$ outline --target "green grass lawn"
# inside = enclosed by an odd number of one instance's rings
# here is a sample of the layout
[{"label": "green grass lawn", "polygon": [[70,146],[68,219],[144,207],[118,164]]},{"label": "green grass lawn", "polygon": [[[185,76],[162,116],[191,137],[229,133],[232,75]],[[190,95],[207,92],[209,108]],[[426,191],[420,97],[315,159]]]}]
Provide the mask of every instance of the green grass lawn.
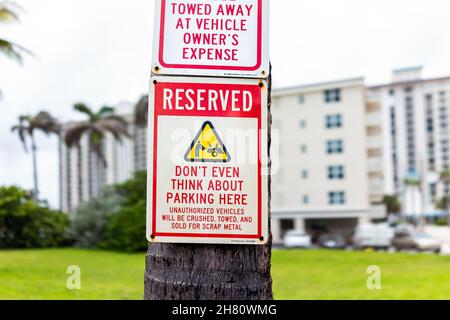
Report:
[{"label": "green grass lawn", "polygon": [[[425,254],[392,254],[388,253],[331,251],[314,250],[308,251],[296,250],[280,251],[273,252],[273,264],[272,271],[274,283],[274,291],[276,299],[450,299],[450,258]],[[70,249],[48,250],[0,251],[0,299],[143,299],[144,254],[128,254]],[[369,265],[378,265],[382,271],[382,290],[372,292],[366,288],[367,275],[366,270]],[[66,270],[69,265],[79,265],[81,269],[82,289],[73,291],[66,289]]]}]

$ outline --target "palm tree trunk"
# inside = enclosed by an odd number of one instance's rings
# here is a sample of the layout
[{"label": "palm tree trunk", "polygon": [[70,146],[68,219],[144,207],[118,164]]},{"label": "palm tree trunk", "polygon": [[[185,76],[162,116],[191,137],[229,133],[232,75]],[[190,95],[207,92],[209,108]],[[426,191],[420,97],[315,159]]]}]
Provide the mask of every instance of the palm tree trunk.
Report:
[{"label": "palm tree trunk", "polygon": [[[271,273],[270,275],[272,236],[270,231],[269,240],[267,244],[263,246],[235,245],[194,245],[172,244],[149,244],[146,259],[145,279],[144,283],[145,287],[144,300],[273,300]],[[270,107],[271,103],[271,78],[269,77],[268,115],[269,119],[268,137],[269,151],[269,160],[271,139],[270,135],[271,119]],[[271,180],[269,174],[269,222],[270,218]]]},{"label": "palm tree trunk", "polygon": [[147,255],[147,263],[145,275],[145,300],[267,300],[272,299],[272,283],[270,272],[271,244],[263,246],[250,246],[224,245],[220,246],[206,245],[150,244]]},{"label": "palm tree trunk", "polygon": [[37,167],[37,149],[34,136],[35,135],[31,134],[31,141],[32,147],[31,145],[32,150],[33,168],[34,191],[34,200],[37,202],[39,198],[38,180]]}]

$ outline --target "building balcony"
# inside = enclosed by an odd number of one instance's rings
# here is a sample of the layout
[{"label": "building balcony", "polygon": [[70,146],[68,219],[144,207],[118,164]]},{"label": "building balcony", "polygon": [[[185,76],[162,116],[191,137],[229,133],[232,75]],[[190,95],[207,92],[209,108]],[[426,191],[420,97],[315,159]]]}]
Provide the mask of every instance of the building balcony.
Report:
[{"label": "building balcony", "polygon": [[384,181],[381,179],[371,179],[373,180],[369,181],[369,194],[373,195],[378,194],[383,194],[384,192]]},{"label": "building balcony", "polygon": [[378,204],[382,202],[384,197],[384,194],[382,193],[379,193],[375,194],[370,194],[369,196],[369,200],[371,204]]},{"label": "building balcony", "polygon": [[367,139],[367,148],[370,149],[381,149],[382,147],[382,137],[380,136],[369,136]]},{"label": "building balcony", "polygon": [[366,114],[366,125],[369,126],[381,126],[382,124],[382,117],[380,113],[376,112],[371,112]]},{"label": "building balcony", "polygon": [[377,94],[372,94],[368,99],[373,101],[369,101],[366,105],[366,110],[369,112],[381,111],[381,106],[379,102],[377,100],[379,99],[379,95]]},{"label": "building balcony", "polygon": [[368,168],[369,172],[383,172],[383,164],[381,160],[382,159],[376,158],[374,159],[369,159],[368,162]]}]

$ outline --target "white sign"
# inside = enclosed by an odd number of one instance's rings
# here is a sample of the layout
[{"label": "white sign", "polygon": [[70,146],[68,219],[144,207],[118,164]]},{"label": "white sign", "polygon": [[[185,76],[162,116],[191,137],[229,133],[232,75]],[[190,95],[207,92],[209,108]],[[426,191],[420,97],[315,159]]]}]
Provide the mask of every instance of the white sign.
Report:
[{"label": "white sign", "polygon": [[153,63],[152,70],[154,74],[203,75],[212,76],[267,78],[269,70],[269,0],[157,0],[155,12],[155,33],[153,51]]},{"label": "white sign", "polygon": [[268,182],[266,168],[268,160],[267,138],[267,82],[254,79],[234,79],[171,77],[154,77],[151,84],[149,116],[149,147],[148,182],[147,235],[149,242],[192,243],[265,244],[268,238]]}]

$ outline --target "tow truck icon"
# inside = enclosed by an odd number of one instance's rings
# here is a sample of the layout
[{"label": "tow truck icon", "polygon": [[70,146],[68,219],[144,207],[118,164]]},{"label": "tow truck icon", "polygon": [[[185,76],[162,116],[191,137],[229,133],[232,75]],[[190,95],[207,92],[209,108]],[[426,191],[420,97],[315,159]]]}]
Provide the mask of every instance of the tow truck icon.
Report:
[{"label": "tow truck icon", "polygon": [[195,156],[198,157],[200,156],[200,151],[205,151],[210,154],[215,158],[216,158],[220,155],[224,154],[224,152],[222,148],[217,144],[213,147],[210,143],[208,147],[204,147],[198,140],[195,150]]}]

